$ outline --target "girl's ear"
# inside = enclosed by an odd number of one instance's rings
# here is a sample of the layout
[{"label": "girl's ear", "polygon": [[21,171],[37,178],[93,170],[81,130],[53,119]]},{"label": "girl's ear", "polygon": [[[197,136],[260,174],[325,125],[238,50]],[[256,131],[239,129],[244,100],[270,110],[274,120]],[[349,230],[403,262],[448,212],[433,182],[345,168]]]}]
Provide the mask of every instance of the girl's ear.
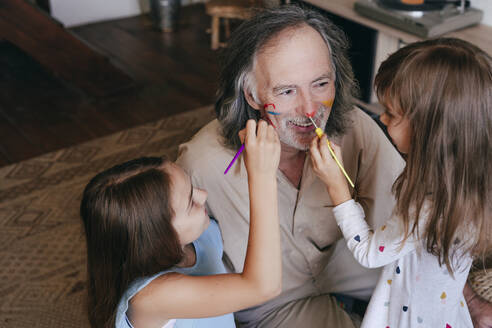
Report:
[{"label": "girl's ear", "polygon": [[261,106],[261,104],[257,104],[254,99],[252,95],[249,90],[243,89],[243,92],[246,100],[250,106],[254,109],[258,110],[262,109]]}]

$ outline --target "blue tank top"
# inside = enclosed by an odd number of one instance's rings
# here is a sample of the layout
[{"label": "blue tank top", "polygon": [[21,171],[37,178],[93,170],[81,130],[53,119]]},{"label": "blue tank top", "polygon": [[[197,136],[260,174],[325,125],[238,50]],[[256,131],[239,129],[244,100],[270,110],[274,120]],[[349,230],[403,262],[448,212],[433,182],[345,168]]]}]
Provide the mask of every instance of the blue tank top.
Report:
[{"label": "blue tank top", "polygon": [[[193,242],[196,254],[196,262],[194,266],[185,268],[180,268],[176,267],[161,272],[152,276],[148,277],[139,278],[132,282],[120,300],[117,309],[115,328],[133,328],[126,315],[128,308],[128,304],[130,299],[157,277],[170,272],[176,272],[192,276],[200,276],[226,273],[226,270],[222,262],[223,246],[221,235],[218,225],[215,220],[211,219],[209,227],[202,234],[197,240]],[[222,316],[196,319],[181,319],[177,318],[174,328],[234,328],[235,326],[233,315],[230,313]]]}]

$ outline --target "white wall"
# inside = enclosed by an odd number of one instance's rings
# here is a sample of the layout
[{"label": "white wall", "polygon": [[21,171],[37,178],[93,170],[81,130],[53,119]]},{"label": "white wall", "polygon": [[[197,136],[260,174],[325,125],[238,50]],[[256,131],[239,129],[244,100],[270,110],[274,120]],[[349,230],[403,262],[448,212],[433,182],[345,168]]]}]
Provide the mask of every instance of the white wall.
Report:
[{"label": "white wall", "polygon": [[[149,5],[149,0],[50,0],[51,10],[51,14],[67,27],[85,24],[100,21],[137,15],[148,11]],[[472,0],[472,6],[480,9],[484,11],[484,17],[482,23],[492,26],[492,0]],[[182,5],[198,2],[203,2],[207,0],[181,0]]]},{"label": "white wall", "polygon": [[482,19],[482,24],[484,24],[492,26],[492,1],[490,0],[471,0],[472,6],[479,9],[483,10],[484,14],[483,21]]},{"label": "white wall", "polygon": [[139,14],[146,8],[142,7],[146,4],[137,0],[80,0],[50,0],[51,15],[63,23],[66,27],[70,27],[98,21],[131,16]]},{"label": "white wall", "polygon": [[[51,15],[64,24],[65,27],[72,27],[78,25],[113,19],[138,15],[149,10],[149,0],[50,0],[51,11]],[[203,0],[181,0],[182,5],[189,4],[195,2],[203,2]]]}]

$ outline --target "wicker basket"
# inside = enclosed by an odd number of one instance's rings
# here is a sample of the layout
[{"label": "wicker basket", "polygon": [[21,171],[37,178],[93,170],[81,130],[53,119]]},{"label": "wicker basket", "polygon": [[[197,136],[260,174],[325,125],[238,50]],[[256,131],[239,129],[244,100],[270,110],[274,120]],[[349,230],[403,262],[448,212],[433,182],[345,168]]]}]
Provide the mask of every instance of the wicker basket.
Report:
[{"label": "wicker basket", "polygon": [[484,270],[480,270],[470,273],[468,279],[471,286],[474,291],[484,299],[491,303],[492,303],[492,268]]}]

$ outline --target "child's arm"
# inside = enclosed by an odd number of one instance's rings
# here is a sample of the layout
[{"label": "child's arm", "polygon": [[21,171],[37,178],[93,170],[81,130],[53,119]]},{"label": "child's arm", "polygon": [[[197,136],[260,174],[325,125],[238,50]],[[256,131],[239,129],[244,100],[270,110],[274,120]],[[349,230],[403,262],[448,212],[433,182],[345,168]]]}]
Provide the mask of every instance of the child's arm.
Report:
[{"label": "child's arm", "polygon": [[[312,141],[310,147],[311,160],[312,162],[314,171],[319,178],[324,182],[334,205],[338,205],[352,198],[351,197],[346,179],[342,172],[332,157],[328,148],[326,135],[323,135],[322,138],[315,137]],[[341,161],[342,159],[339,147],[332,143],[331,144],[337,157]]]},{"label": "child's arm", "polygon": [[[402,248],[403,231],[398,217],[393,217],[388,220],[385,225],[377,229],[373,232],[364,219],[365,217],[362,207],[351,198],[346,180],[339,168],[333,159],[328,149],[326,135],[319,139],[313,139],[310,150],[314,171],[325,184],[334,205],[334,214],[337,222],[347,242],[348,247],[361,265],[368,267],[380,267],[392,262],[415,249],[416,241],[413,235],[409,237]],[[342,157],[340,148],[332,143],[335,153],[340,161]]]},{"label": "child's arm", "polygon": [[243,273],[222,274],[198,277],[174,273],[169,273],[155,279],[132,299],[132,316],[135,315],[155,318],[155,322],[159,324],[170,318],[193,318],[217,316],[260,304],[276,296],[281,292],[281,256],[279,223],[277,205],[277,187],[276,176],[280,155],[280,143],[274,128],[262,121],[258,122],[258,129],[256,133],[256,121],[250,120],[241,135],[245,143],[245,164],[247,168],[250,198],[250,231]]},{"label": "child's arm", "polygon": [[341,229],[349,249],[353,254],[356,260],[363,266],[370,268],[380,267],[388,264],[402,257],[416,248],[418,242],[413,234],[408,238],[402,246],[403,232],[399,217],[393,216],[382,226],[373,231],[364,220],[365,216],[362,207],[352,199],[335,207],[333,211],[338,225]]},{"label": "child's arm", "polygon": [[276,176],[280,158],[280,142],[273,126],[269,125],[263,120],[258,121],[258,130],[255,134],[256,124],[255,120],[249,120],[246,127],[245,146],[246,144],[245,164],[248,174],[248,179],[250,203],[250,226],[248,244],[243,273],[243,277],[254,282],[261,289],[277,295],[281,292],[281,251],[278,212],[277,181]]}]

